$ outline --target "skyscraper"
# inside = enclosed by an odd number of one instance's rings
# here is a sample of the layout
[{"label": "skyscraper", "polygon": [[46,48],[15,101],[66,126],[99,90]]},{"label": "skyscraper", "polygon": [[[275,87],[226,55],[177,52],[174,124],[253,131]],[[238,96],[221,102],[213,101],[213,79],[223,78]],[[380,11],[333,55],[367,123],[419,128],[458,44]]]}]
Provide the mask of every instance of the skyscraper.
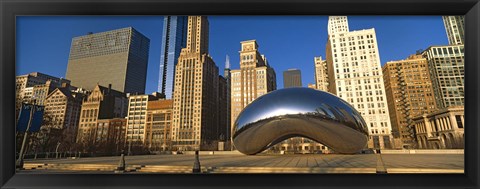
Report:
[{"label": "skyscraper", "polygon": [[288,70],[283,72],[284,89],[285,88],[298,87],[302,87],[301,72],[299,69],[288,69]]},{"label": "skyscraper", "polygon": [[136,93],[143,94],[145,89],[150,40],[132,27],[120,29],[86,35],[73,38],[71,46],[66,76],[71,82],[72,86],[80,87],[89,90],[93,90],[97,84],[105,86],[112,85],[112,89],[126,93]]},{"label": "skyscraper", "polygon": [[427,63],[427,59],[420,54],[414,54],[404,60],[392,61],[387,62],[383,67],[383,74],[388,105],[392,127],[392,133],[395,139],[403,144],[403,147],[408,148],[415,144],[414,139],[411,132],[407,126],[413,124],[413,117],[434,111],[436,108],[432,85]]},{"label": "skyscraper", "polygon": [[240,62],[240,69],[231,71],[232,82],[231,89],[231,117],[232,127],[240,112],[250,103],[257,98],[271,91],[276,90],[276,75],[274,69],[270,67],[264,55],[261,55],[258,50],[258,45],[255,40],[241,41]]},{"label": "skyscraper", "polygon": [[426,57],[428,62],[428,66],[431,78],[436,104],[438,108],[446,108],[452,106],[464,106],[464,94],[465,96],[464,79],[465,75],[464,68],[464,45],[449,45],[447,46],[432,46],[423,52],[424,57]]},{"label": "skyscraper", "polygon": [[218,125],[218,117],[217,113],[218,103],[218,68],[208,53],[209,23],[207,17],[203,16],[188,16],[188,22],[187,41],[186,48],[182,48],[177,64],[175,74],[175,83],[174,90],[172,140],[176,149],[181,150],[211,150],[215,149],[215,140],[218,139],[217,131]]},{"label": "skyscraper", "polygon": [[326,60],[322,60],[322,57],[314,57],[315,71],[315,85],[317,90],[329,91],[328,90],[328,75],[327,62]]},{"label": "skyscraper", "polygon": [[231,149],[232,144],[231,137],[232,132],[231,129],[232,128],[231,123],[231,77],[230,60],[228,55],[226,55],[226,59],[224,71],[224,77],[226,81],[226,123],[227,121],[226,130],[226,134],[225,139],[227,140],[227,144],[226,147]]},{"label": "skyscraper", "polygon": [[392,132],[383,79],[375,30],[373,29],[368,29],[356,31],[348,31],[348,22],[346,16],[330,16],[328,24],[328,40],[326,49],[329,85],[329,91],[353,105],[361,114],[365,120],[368,126],[370,136],[369,143],[369,147],[378,149],[391,148]]},{"label": "skyscraper", "polygon": [[455,45],[464,44],[464,29],[465,25],[464,22],[464,16],[442,16],[447,35],[448,39],[450,45]]},{"label": "skyscraper", "polygon": [[178,61],[179,56],[182,48],[186,48],[187,26],[187,16],[165,16],[164,20],[161,51],[160,58],[160,71],[159,76],[158,91],[165,94],[166,98],[171,99],[174,87],[175,79],[174,81],[175,71],[175,67]]}]

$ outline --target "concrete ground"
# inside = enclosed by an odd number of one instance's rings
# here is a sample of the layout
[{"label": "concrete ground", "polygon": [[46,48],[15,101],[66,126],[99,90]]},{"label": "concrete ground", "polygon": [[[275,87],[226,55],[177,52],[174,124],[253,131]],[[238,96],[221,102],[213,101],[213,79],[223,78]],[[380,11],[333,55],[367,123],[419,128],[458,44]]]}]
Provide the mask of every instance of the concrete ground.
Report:
[{"label": "concrete ground", "polygon": [[[235,171],[240,172],[264,172],[266,173],[283,171],[315,173],[316,172],[332,172],[336,173],[349,172],[363,172],[367,173],[378,171],[378,166],[382,166],[390,173],[419,173],[423,172],[442,173],[463,173],[464,165],[464,154],[381,154],[382,161],[378,161],[378,154],[362,154],[350,155],[328,154],[306,154],[284,155],[273,155],[261,154],[252,156],[242,155],[214,155],[200,155],[199,157],[203,172],[235,173]],[[195,156],[184,154],[182,155],[156,155],[126,156],[125,159],[126,166],[131,165],[134,171],[140,172],[149,170],[148,172],[160,173],[169,167],[171,171],[178,168],[179,172],[190,171],[194,163]],[[30,167],[37,166],[36,170],[27,169],[19,172],[37,172],[42,170],[40,164],[54,165],[58,168],[62,166],[65,168],[60,172],[68,172],[69,167],[96,167],[95,165],[104,166],[106,171],[118,166],[120,156],[103,157],[72,159],[47,159],[25,160],[25,167]],[[72,169],[71,173],[77,173],[80,171]],[[55,168],[51,166],[49,170],[54,172]],[[91,170],[85,168],[85,171]],[[94,169],[100,171],[100,169]]]}]

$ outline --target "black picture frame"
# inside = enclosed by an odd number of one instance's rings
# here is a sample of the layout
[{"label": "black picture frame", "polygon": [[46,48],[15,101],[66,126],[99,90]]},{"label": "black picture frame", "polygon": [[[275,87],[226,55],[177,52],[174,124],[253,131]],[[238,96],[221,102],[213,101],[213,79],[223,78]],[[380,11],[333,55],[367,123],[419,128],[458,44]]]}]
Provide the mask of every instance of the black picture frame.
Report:
[{"label": "black picture frame", "polygon": [[[480,5],[477,0],[314,0],[180,0],[106,0],[102,1],[88,0],[71,0],[67,1],[53,0],[0,0],[1,23],[0,38],[0,113],[0,184],[1,188],[111,188],[115,187],[128,188],[293,188],[301,187],[310,188],[479,188],[479,126],[478,95],[479,81],[480,25]],[[465,174],[339,174],[199,174],[158,175],[148,174],[122,174],[118,175],[108,174],[15,174],[15,123],[14,119],[15,85],[15,17],[22,15],[465,15],[465,83],[466,87],[465,92]]]}]

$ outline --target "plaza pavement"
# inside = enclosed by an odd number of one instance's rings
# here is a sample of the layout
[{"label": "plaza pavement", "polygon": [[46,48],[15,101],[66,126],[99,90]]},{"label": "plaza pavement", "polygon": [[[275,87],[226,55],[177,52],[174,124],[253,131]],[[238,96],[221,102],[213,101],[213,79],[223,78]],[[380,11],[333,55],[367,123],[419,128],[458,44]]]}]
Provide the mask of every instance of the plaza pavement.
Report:
[{"label": "plaza pavement", "polygon": [[[216,155],[205,154],[199,156],[201,167],[203,173],[377,173],[379,169],[385,170],[389,173],[464,173],[464,154],[381,154],[381,161],[378,159],[380,154],[359,154],[351,155],[329,154],[292,154],[288,155],[270,154],[260,154],[252,156],[237,154],[226,154]],[[75,159],[68,158],[60,159],[47,159],[25,160],[25,170],[22,170],[18,173],[113,173],[118,165],[120,158],[118,155],[111,157],[94,157]],[[195,156],[187,154],[180,154],[178,155],[151,155],[125,156],[126,168],[126,173],[191,173],[194,162]]]}]

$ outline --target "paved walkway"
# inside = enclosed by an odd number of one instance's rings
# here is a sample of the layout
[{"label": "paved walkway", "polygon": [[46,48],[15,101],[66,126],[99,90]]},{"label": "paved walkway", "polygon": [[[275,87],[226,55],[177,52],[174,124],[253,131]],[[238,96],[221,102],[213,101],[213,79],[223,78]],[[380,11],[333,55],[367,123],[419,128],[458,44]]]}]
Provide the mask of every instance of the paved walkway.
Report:
[{"label": "paved walkway", "polygon": [[[284,171],[299,172],[322,173],[322,172],[337,173],[357,172],[362,173],[374,173],[377,166],[377,158],[376,154],[341,155],[335,154],[274,155],[259,154],[254,156],[238,155],[200,155],[200,163],[205,172],[209,172],[234,173],[235,171],[242,172],[280,172]],[[460,154],[382,154],[382,158],[386,169],[391,173],[436,172],[443,173],[462,173],[464,168],[464,156]],[[178,172],[186,172],[190,171],[194,161],[194,155],[144,155],[142,156],[126,156],[125,161],[127,165],[132,165],[131,170],[136,170],[156,173],[175,168],[179,170]],[[95,167],[95,165],[104,166],[106,170],[115,168],[119,160],[119,156],[113,157],[103,157],[72,159],[47,159],[25,160],[26,165],[41,164],[49,164],[53,172],[55,165],[59,168],[60,166],[67,167]],[[72,170],[71,173],[76,173],[81,172],[81,170]],[[35,172],[35,170],[26,170],[22,172]],[[60,172],[69,172],[64,170],[60,170]]]}]

